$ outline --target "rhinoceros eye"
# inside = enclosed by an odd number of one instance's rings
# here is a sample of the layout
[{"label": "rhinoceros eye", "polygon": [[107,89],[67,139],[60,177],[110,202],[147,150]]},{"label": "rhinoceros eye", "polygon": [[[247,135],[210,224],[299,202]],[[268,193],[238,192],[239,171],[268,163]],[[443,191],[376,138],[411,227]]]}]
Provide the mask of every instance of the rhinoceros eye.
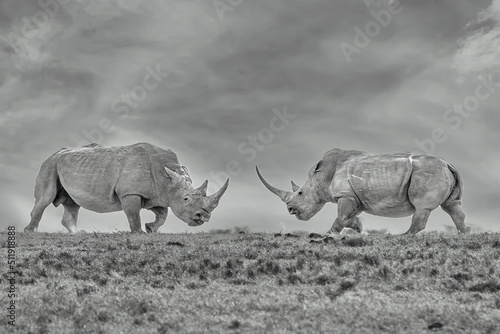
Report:
[{"label": "rhinoceros eye", "polygon": [[300,191],[299,190],[298,195],[302,195],[303,193],[304,192]]},{"label": "rhinoceros eye", "polygon": [[186,196],[185,198],[184,196],[184,201],[188,201],[189,199],[190,198]]}]

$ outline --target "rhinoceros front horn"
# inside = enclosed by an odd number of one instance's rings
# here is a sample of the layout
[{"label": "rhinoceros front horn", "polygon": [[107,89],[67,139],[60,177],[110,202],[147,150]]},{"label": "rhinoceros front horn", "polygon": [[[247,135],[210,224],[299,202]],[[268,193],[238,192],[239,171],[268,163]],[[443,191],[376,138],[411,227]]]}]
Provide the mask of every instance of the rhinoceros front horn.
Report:
[{"label": "rhinoceros front horn", "polygon": [[229,178],[228,178],[222,187],[215,193],[211,195],[206,197],[207,204],[208,202],[209,207],[214,208],[217,206],[220,199],[224,194],[228,187],[229,183]]},{"label": "rhinoceros front horn", "polygon": [[273,193],[279,197],[282,201],[286,202],[287,199],[291,192],[284,191],[274,187],[269,184],[263,177],[260,173],[260,172],[257,166],[256,165],[256,170],[259,177],[263,184]]}]

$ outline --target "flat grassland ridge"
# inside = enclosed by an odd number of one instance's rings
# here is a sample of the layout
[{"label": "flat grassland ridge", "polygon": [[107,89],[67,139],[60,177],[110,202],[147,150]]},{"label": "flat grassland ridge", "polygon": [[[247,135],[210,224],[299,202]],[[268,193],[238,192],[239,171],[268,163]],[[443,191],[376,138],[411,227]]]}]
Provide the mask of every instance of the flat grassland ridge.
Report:
[{"label": "flat grassland ridge", "polygon": [[[16,327],[8,326],[3,313],[0,333],[286,333],[423,333],[437,330],[441,333],[500,333],[500,234],[447,235],[425,234],[409,237],[384,235],[352,236],[314,243],[304,234],[295,237],[261,233],[231,234],[202,233],[198,234],[160,234],[138,235],[126,233],[104,234],[94,233],[73,235],[53,233],[17,233],[17,268],[21,275],[16,277]],[[7,248],[7,233],[1,233],[3,250]],[[6,282],[5,264],[2,270],[2,282]]]}]

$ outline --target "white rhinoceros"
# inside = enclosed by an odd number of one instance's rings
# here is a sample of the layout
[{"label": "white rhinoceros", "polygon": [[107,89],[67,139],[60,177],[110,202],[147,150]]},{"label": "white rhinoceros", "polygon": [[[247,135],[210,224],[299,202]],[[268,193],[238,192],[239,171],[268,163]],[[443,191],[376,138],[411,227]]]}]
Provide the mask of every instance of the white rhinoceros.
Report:
[{"label": "white rhinoceros", "polygon": [[35,204],[31,214],[31,221],[24,231],[35,231],[46,207],[52,203],[56,206],[62,204],[64,208],[62,223],[71,234],[77,232],[77,218],[80,207],[96,212],[103,213],[123,210],[127,216],[132,232],[142,232],[139,212],[143,208],[150,210],[156,215],[155,222],[145,224],[147,232],[155,232],[165,223],[169,206],[175,215],[190,226],[198,226],[209,220],[211,212],[216,208],[220,199],[228,187],[229,178],[218,192],[210,196],[206,195],[208,181],[204,182],[198,189],[193,189],[186,167],[180,165],[175,153],[168,149],[164,149],[147,143],[139,143],[130,146],[114,147],[104,147],[93,143],[78,149],[62,149],[47,159],[42,165],[36,180],[35,191]]},{"label": "white rhinoceros", "polygon": [[461,207],[461,198],[463,190],[462,179],[455,167],[439,157],[406,153],[374,155],[359,151],[350,151],[335,149],[326,152],[322,160],[315,164],[309,172],[305,185],[301,187],[292,182],[292,192],[284,191],[274,187],[264,180],[256,166],[257,174],[266,187],[286,203],[289,213],[301,220],[309,220],[328,202],[338,203],[338,215],[327,234],[338,234],[345,227],[361,230],[357,216],[362,212],[385,217],[403,217],[413,215],[411,226],[405,234],[414,235],[425,228],[430,212],[439,206],[450,215],[459,232],[464,233],[470,232],[470,227],[464,224],[465,216]]}]

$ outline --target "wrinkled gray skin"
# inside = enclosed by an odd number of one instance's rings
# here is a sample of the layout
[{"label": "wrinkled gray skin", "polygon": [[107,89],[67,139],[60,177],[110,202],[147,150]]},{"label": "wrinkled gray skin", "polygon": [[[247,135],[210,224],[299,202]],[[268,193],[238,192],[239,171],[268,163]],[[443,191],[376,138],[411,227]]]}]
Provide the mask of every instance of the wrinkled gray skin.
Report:
[{"label": "wrinkled gray skin", "polygon": [[177,217],[191,226],[198,226],[209,220],[211,213],[217,206],[220,199],[228,187],[229,178],[218,192],[210,196],[206,195],[208,181],[204,182],[198,189],[193,189],[187,169],[179,164],[176,154],[169,150],[145,143],[134,144],[134,145],[119,147],[103,147],[96,144],[91,144],[78,149],[62,149],[53,155],[44,162],[36,179],[35,192],[35,204],[31,214],[31,221],[24,231],[36,231],[45,208],[52,203],[57,207],[62,204],[64,208],[62,223],[71,234],[77,232],[77,220],[80,207],[91,211],[103,213],[123,210],[127,216],[132,232],[142,232],[139,211],[144,208],[152,211],[156,216],[155,222],[145,224],[146,232],[156,232],[165,222],[169,206]]},{"label": "wrinkled gray skin", "polygon": [[350,227],[360,232],[362,228],[357,216],[363,212],[385,217],[398,217],[413,216],[410,228],[405,234],[414,235],[424,229],[430,213],[439,206],[450,215],[459,232],[470,233],[470,227],[464,224],[465,216],[461,207],[461,199],[463,188],[462,180],[456,168],[441,158],[425,155],[414,155],[410,153],[374,155],[359,151],[349,151],[334,149],[327,152],[319,162],[310,169],[306,183],[301,188],[292,182],[292,192],[280,190],[266,182],[256,167],[258,176],[267,188],[285,202],[289,213],[296,216],[299,220],[308,220],[321,210],[327,202],[338,203],[338,215],[327,234],[339,234],[344,227]]}]

